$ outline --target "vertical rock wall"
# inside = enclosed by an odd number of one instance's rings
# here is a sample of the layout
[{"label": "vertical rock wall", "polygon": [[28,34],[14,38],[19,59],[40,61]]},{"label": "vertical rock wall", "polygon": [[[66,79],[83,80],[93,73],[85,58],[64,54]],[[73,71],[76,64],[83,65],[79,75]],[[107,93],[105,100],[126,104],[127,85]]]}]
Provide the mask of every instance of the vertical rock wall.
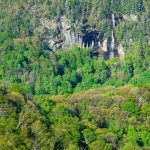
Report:
[{"label": "vertical rock wall", "polygon": [[54,31],[55,34],[49,38],[48,43],[49,48],[55,51],[59,49],[71,47],[72,45],[76,44],[80,47],[88,47],[95,51],[97,50],[100,54],[102,50],[103,52],[103,53],[106,57],[104,58],[110,59],[108,58],[113,58],[120,55],[118,52],[118,48],[121,48],[121,53],[123,57],[123,47],[117,43],[115,36],[115,32],[116,22],[115,14],[111,13],[107,16],[107,22],[112,26],[112,30],[110,36],[105,39],[104,38],[104,34],[106,34],[102,31],[96,30],[98,29],[88,30],[86,23],[88,22],[83,22],[83,27],[81,27],[80,30],[78,26],[79,26],[78,22],[74,23],[74,24],[69,21],[65,16],[61,17],[58,22],[50,21],[49,22],[47,21],[42,20],[42,24],[46,26],[44,27],[50,28],[52,27]]}]

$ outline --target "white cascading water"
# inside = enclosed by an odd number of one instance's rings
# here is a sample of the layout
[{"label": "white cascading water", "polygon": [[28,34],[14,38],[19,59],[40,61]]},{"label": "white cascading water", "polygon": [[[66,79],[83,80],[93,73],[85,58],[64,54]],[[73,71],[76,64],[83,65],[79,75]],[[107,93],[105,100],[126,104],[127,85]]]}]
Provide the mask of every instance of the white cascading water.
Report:
[{"label": "white cascading water", "polygon": [[114,34],[112,30],[111,41],[111,45],[110,54],[110,58],[114,58],[114,53],[115,45]]},{"label": "white cascading water", "polygon": [[102,46],[101,45],[100,41],[99,43],[98,41],[98,47]]},{"label": "white cascading water", "polygon": [[115,27],[115,16],[112,12],[112,23],[114,29]]},{"label": "white cascading water", "polygon": [[[114,55],[115,44],[114,33],[112,29],[111,37],[111,41],[110,50],[110,58],[114,58],[115,54]],[[112,24],[114,30],[115,27],[115,17],[113,13],[112,14]]]},{"label": "white cascading water", "polygon": [[92,41],[92,47],[94,47],[94,41]]}]

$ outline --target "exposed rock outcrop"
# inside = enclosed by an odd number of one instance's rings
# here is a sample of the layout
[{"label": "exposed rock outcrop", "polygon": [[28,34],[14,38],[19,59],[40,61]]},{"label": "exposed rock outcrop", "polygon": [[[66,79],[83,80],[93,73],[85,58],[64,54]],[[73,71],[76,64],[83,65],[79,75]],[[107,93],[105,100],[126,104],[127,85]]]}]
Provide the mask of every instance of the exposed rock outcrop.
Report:
[{"label": "exposed rock outcrop", "polygon": [[117,50],[118,48],[118,55],[122,60],[124,58],[125,54],[123,46],[120,44],[119,43]]},{"label": "exposed rock outcrop", "polygon": [[124,20],[133,21],[137,21],[137,16],[133,14],[127,15],[123,14],[123,18]]},{"label": "exposed rock outcrop", "polygon": [[40,22],[44,27],[45,27],[52,30],[53,28],[54,30],[57,26],[57,24],[52,20],[50,20],[42,18],[41,17]]},{"label": "exposed rock outcrop", "polygon": [[[115,36],[115,32],[116,22],[115,14],[111,13],[107,16],[107,21],[112,27],[111,35],[104,40],[105,31],[100,31],[94,28],[89,28],[89,26],[87,20],[83,20],[83,23],[76,21],[76,23],[71,23],[71,21],[67,18],[64,16],[63,16],[57,20],[59,21],[53,21],[55,20],[50,21],[42,19],[40,20],[42,25],[42,26],[53,31],[53,35],[49,35],[49,33],[47,33],[47,40],[46,44],[51,50],[55,51],[59,49],[68,48],[75,44],[79,46],[80,47],[88,47],[95,51],[97,50],[100,51],[100,50],[103,51],[103,52],[107,59],[116,57],[117,56],[123,56],[123,52],[120,51],[118,52],[119,49],[124,50],[119,46],[118,48],[117,43]],[[80,26],[81,24],[81,28]]]},{"label": "exposed rock outcrop", "polygon": [[108,44],[108,39],[105,39],[103,42],[101,47],[104,52],[107,52],[108,51],[107,42]]}]

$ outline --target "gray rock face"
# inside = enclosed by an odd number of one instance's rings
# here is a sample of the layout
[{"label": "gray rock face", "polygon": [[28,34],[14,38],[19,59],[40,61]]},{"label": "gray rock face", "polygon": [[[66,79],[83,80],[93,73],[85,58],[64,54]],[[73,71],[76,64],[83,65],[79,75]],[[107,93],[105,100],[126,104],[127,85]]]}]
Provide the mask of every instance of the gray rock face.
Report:
[{"label": "gray rock face", "polygon": [[51,50],[55,51],[61,49],[68,48],[74,45],[75,44],[79,46],[80,47],[86,47],[90,48],[94,51],[103,51],[103,52],[107,59],[108,58],[113,58],[117,56],[119,56],[118,53],[118,45],[115,39],[115,28],[116,24],[115,15],[112,13],[110,13],[107,18],[107,21],[112,27],[111,35],[104,40],[104,31],[100,31],[95,29],[89,30],[87,26],[87,22],[85,19],[82,23],[82,27],[79,28],[79,25],[80,26],[78,21],[75,22],[77,23],[71,23],[69,19],[64,16],[61,17],[57,22],[53,20],[51,21],[41,19],[41,24],[47,28],[53,30],[53,35],[47,35],[48,37],[48,42],[46,43]]},{"label": "gray rock face", "polygon": [[120,43],[118,46],[118,54],[120,59],[123,59],[125,55],[125,53],[122,45]]}]

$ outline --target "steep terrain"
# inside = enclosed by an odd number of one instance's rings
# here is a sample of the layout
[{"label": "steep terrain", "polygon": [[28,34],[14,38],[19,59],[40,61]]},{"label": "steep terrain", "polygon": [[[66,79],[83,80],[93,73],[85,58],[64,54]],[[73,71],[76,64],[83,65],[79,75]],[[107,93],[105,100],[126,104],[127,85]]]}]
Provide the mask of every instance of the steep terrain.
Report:
[{"label": "steep terrain", "polygon": [[0,0],[0,150],[150,150],[150,10],[150,2],[146,0],[46,0]]},{"label": "steep terrain", "polygon": [[13,84],[7,89],[4,87],[0,86],[0,149],[5,150],[10,150],[14,149],[19,150],[25,150],[29,149],[34,150],[36,149],[45,150],[85,150],[149,150],[150,146],[150,94],[150,85],[148,84],[141,88],[136,88],[131,86],[127,86],[118,88],[112,88],[112,87],[81,92],[68,96],[53,96],[51,97],[47,95],[35,96],[27,96],[19,86]]},{"label": "steep terrain", "polygon": [[130,82],[135,85],[141,85],[149,81],[150,48],[149,39],[150,31],[149,24],[149,2],[145,0],[131,0],[127,2],[123,0],[116,1],[104,0],[99,1],[95,0],[84,0],[80,1],[76,0],[45,1],[41,0],[37,1],[30,0],[26,1],[12,0],[7,1],[1,1],[0,10],[0,58],[0,79],[1,83],[8,85],[12,82],[23,84],[32,94],[61,94],[70,93],[84,89],[94,88],[105,85],[113,85],[117,86],[126,84]]},{"label": "steep terrain", "polygon": [[[100,56],[107,58],[112,58],[118,56],[123,57],[127,49],[136,41],[144,43],[149,41],[149,12],[148,10],[149,6],[149,2],[145,0],[133,0],[128,2],[122,1],[114,1],[104,0],[98,1],[94,0],[92,1],[84,0],[80,1],[76,0],[62,0],[57,2],[53,1],[40,1],[36,2],[32,1],[24,2],[15,1],[1,2],[1,13],[2,11],[1,24],[5,19],[5,15],[12,20],[12,24],[6,27],[10,28],[12,34],[17,37],[32,36],[36,34],[39,34],[41,42],[45,44],[44,48],[50,50],[56,50],[65,48],[70,47],[74,44],[76,44],[80,47],[89,47]],[[1,29],[5,28],[2,23]],[[9,11],[5,10],[7,7]]]}]

